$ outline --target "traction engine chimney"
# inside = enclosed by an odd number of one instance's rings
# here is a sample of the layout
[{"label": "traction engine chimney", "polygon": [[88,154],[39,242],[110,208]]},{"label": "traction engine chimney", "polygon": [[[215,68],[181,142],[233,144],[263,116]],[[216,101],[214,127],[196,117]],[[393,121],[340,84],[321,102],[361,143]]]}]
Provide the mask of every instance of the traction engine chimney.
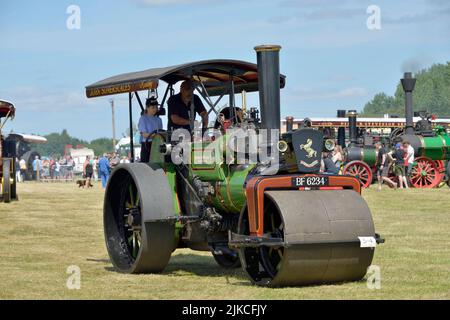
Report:
[{"label": "traction engine chimney", "polygon": [[413,118],[413,108],[412,91],[414,90],[416,79],[412,77],[412,72],[406,72],[403,79],[401,79],[401,83],[403,87],[405,94],[405,115],[406,121],[405,130],[405,134],[410,135],[414,135]]}]

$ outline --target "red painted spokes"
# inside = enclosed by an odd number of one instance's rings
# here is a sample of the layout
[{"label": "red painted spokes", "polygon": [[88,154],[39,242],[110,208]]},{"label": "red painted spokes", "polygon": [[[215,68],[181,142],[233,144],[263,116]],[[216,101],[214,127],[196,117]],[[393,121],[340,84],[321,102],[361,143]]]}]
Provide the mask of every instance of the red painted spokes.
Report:
[{"label": "red painted spokes", "polygon": [[343,173],[349,175],[353,176],[359,179],[361,182],[362,187],[367,188],[369,187],[372,182],[373,175],[372,172],[371,168],[364,162],[360,161],[352,161],[345,166],[344,169]]},{"label": "red painted spokes", "polygon": [[440,165],[436,162],[428,158],[424,157],[419,157],[415,159],[416,165],[413,167],[410,178],[411,184],[416,188],[434,188],[439,184],[443,177],[443,173],[439,169]]}]

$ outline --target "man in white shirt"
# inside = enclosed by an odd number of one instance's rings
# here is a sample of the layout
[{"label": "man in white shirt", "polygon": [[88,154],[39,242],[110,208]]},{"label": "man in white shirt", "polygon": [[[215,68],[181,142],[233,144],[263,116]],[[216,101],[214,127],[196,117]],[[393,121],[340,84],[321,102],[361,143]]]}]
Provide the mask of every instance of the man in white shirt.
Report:
[{"label": "man in white shirt", "polygon": [[19,163],[21,178],[20,182],[23,182],[26,178],[27,166],[26,162],[22,157],[19,162]]},{"label": "man in white shirt", "polygon": [[406,153],[407,165],[406,175],[409,176],[410,176],[412,169],[414,161],[415,156],[414,153],[414,148],[410,145],[409,141],[405,141],[407,140],[403,141],[403,149],[404,149]]}]

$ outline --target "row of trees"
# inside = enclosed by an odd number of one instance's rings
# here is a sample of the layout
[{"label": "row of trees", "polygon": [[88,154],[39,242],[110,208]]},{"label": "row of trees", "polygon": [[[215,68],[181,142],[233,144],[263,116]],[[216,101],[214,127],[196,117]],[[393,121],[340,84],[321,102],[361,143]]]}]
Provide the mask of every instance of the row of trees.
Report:
[{"label": "row of trees", "polygon": [[[413,95],[414,111],[427,110],[440,117],[450,117],[450,61],[445,64],[436,64],[415,74],[417,81]],[[379,93],[375,95],[373,99],[366,104],[361,115],[369,117],[382,116],[387,113],[393,115],[404,116],[404,93],[400,82],[393,97],[383,93]]]},{"label": "row of trees", "polygon": [[[104,153],[109,153],[114,151],[112,138],[99,138],[95,139],[90,142],[70,136],[67,130],[63,129],[61,133],[52,133],[43,136],[47,139],[47,143],[43,144],[37,144],[32,147],[32,149],[38,151],[41,155],[48,156],[54,155],[55,156],[63,156],[66,145],[71,145],[75,148],[79,145],[92,149],[96,155],[100,155]],[[122,133],[122,137],[130,137],[130,128],[128,128]],[[138,130],[137,125],[133,122],[132,125],[133,131],[135,134]],[[118,142],[120,138],[116,140],[116,144]]]},{"label": "row of trees", "polygon": [[62,156],[66,145],[72,145],[74,148],[78,145],[82,145],[87,148],[93,149],[95,154],[98,155],[102,154],[106,152],[113,152],[113,144],[112,139],[108,138],[101,138],[93,140],[90,142],[83,140],[70,136],[65,128],[61,133],[53,133],[43,136],[47,139],[47,143],[36,145],[32,147],[42,155],[47,155]]}]

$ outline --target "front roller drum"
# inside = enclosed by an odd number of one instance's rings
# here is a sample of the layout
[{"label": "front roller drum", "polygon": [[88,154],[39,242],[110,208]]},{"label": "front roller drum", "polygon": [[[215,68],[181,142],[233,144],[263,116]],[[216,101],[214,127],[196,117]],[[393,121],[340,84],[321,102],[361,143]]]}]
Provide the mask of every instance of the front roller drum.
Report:
[{"label": "front roller drum", "polygon": [[[246,246],[240,249],[240,256],[244,271],[248,274],[254,284],[275,287],[329,283],[360,280],[364,277],[372,261],[374,253],[374,247],[367,247],[361,248],[359,237],[375,237],[375,231],[369,208],[361,196],[353,190],[324,191],[266,191],[264,205],[264,237],[271,240],[267,245],[257,246]],[[243,210],[239,224],[239,234],[249,234],[247,211]]]},{"label": "front roller drum", "polygon": [[175,227],[173,223],[164,222],[164,215],[168,212],[173,212],[171,198],[171,192],[167,181],[162,170],[145,163],[119,165],[114,171],[108,183],[104,203],[104,230],[107,249],[112,263],[117,271],[127,273],[154,273],[161,272],[167,265],[175,245]]}]

